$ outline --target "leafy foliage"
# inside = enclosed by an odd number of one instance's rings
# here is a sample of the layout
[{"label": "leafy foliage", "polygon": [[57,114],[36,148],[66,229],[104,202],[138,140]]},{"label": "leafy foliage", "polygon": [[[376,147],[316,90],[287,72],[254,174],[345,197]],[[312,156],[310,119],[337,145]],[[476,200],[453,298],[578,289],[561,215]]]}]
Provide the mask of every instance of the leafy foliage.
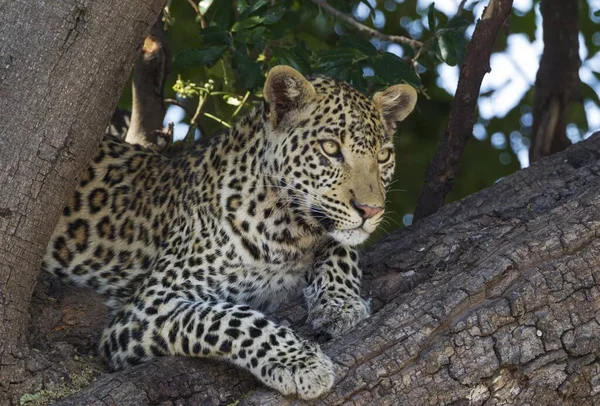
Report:
[{"label": "leafy foliage", "polygon": [[[323,74],[346,81],[367,94],[371,94],[390,85],[405,82],[417,88],[420,94],[417,110],[402,124],[397,142],[397,180],[389,194],[390,224],[386,231],[401,225],[406,214],[412,212],[421,187],[426,167],[444,130],[451,101],[446,79],[439,74],[460,67],[464,61],[470,33],[486,2],[470,0],[464,10],[449,10],[447,2],[385,0],[329,0],[328,4],[365,25],[387,35],[400,35],[418,40],[423,46],[413,46],[366,35],[307,0],[202,0],[198,5],[199,15],[184,1],[171,3],[165,18],[169,43],[174,55],[173,72],[168,82],[167,97],[177,97],[194,113],[200,104],[203,113],[197,123],[204,136],[221,130],[247,109],[259,102],[266,72],[275,65],[288,64],[306,75]],[[506,115],[478,120],[479,136],[469,144],[462,160],[462,168],[450,198],[458,199],[489,185],[519,168],[515,146],[518,140],[526,149],[532,98],[530,88]],[[528,10],[515,9],[510,21],[510,32],[532,43],[536,38],[535,5]],[[593,22],[598,10],[591,10],[586,2],[582,2],[582,37],[591,59],[600,49],[600,42],[591,39],[599,27]],[[574,125],[584,133],[588,125],[584,108],[575,108],[573,112]],[[584,98],[600,104],[597,88],[583,84],[582,93]],[[187,83],[205,89],[210,80],[210,90],[183,98]],[[495,51],[501,54],[507,46],[507,35],[500,35]],[[493,102],[501,87],[485,91],[481,98]],[[131,95],[126,93],[121,106],[125,108]],[[193,118],[188,114],[186,123]]]},{"label": "leafy foliage", "polygon": [[[243,88],[253,91],[259,90],[264,81],[264,73],[273,66],[279,64],[289,64],[304,74],[322,74],[349,82],[354,86],[368,93],[393,84],[405,82],[417,87],[421,87],[421,80],[415,69],[417,58],[403,58],[377,48],[367,38],[349,33],[337,36],[333,41],[330,31],[326,37],[317,38],[310,33],[310,22],[315,18],[322,27],[331,31],[333,20],[324,15],[311,1],[299,1],[283,0],[274,5],[268,0],[258,0],[252,3],[245,1],[213,2],[204,15],[207,27],[200,30],[201,46],[183,50],[176,54],[174,60],[176,66],[185,67],[210,68],[220,61],[232,67]],[[428,64],[441,61],[453,65],[461,62],[466,44],[464,32],[469,24],[468,20],[458,17],[438,26],[432,23],[432,37],[426,46],[436,50],[423,56],[431,59]],[[434,8],[428,10],[430,22],[436,20]],[[373,14],[377,11],[367,0],[360,3],[367,5]],[[364,78],[364,69],[372,69],[372,77]],[[414,57],[414,50],[409,47],[405,51]]]}]

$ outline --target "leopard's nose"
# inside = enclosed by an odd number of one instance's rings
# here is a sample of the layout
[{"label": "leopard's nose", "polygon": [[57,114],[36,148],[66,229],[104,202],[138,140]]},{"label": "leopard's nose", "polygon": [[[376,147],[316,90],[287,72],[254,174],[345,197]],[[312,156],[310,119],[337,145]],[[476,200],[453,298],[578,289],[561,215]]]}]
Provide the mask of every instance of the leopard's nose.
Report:
[{"label": "leopard's nose", "polygon": [[365,219],[368,219],[373,217],[379,213],[384,210],[384,208],[380,206],[372,206],[364,204],[361,204],[353,200],[352,202],[351,202],[353,206],[358,212],[361,217]]}]

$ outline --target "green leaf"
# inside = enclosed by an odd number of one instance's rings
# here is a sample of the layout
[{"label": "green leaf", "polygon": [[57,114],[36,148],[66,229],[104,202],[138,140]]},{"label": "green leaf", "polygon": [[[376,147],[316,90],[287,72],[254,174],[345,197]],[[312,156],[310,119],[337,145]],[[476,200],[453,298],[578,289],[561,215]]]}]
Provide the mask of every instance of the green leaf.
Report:
[{"label": "green leaf", "polygon": [[264,49],[264,43],[268,36],[267,28],[263,26],[260,26],[256,27],[250,31],[250,36],[248,42],[251,44],[263,44],[262,46],[258,46],[259,49],[262,50]]},{"label": "green leaf", "polygon": [[249,57],[243,47],[238,47],[233,55],[232,64],[236,72],[236,76],[244,88],[250,91],[258,90],[264,83],[264,76],[262,72],[260,64],[256,61]]},{"label": "green leaf", "polygon": [[273,6],[268,8],[265,14],[265,19],[264,23],[268,25],[274,24],[280,20],[286,12],[286,8],[284,6],[278,5],[277,6]]},{"label": "green leaf", "polygon": [[299,42],[293,47],[288,48],[280,47],[271,47],[271,54],[275,64],[285,64],[291,66],[306,76],[312,72],[310,61],[311,54],[303,42]]},{"label": "green leaf", "polygon": [[366,78],[369,80],[375,80],[387,85],[397,84],[405,82],[413,86],[418,87],[421,85],[421,81],[419,77],[415,72],[412,66],[404,60],[394,54],[387,52],[385,52],[381,55],[370,59],[369,62],[374,71],[374,77]]},{"label": "green leaf", "polygon": [[593,12],[593,15],[596,17],[600,17],[600,10],[597,10]]},{"label": "green leaf", "polygon": [[313,34],[304,32],[300,32],[294,35],[294,42],[304,42],[307,48],[315,51],[319,50],[330,49],[326,42],[324,42],[320,39],[314,36]]},{"label": "green leaf", "polygon": [[305,17],[303,13],[293,11],[287,8],[286,11],[280,19],[280,20],[273,24],[269,25],[272,33],[272,40],[276,41],[290,35],[292,31],[298,32],[297,28],[302,22]]},{"label": "green leaf", "polygon": [[339,47],[353,48],[363,53],[364,55],[373,56],[377,54],[377,48],[369,41],[363,38],[350,34],[344,34],[340,39],[338,43]]},{"label": "green leaf", "polygon": [[435,71],[436,67],[439,65],[439,61],[436,56],[434,50],[430,49],[425,52],[425,53],[421,55],[418,61],[421,66],[430,71]]},{"label": "green leaf", "polygon": [[445,29],[460,29],[464,31],[471,23],[468,19],[464,17],[459,15],[454,17],[450,19],[446,25]]},{"label": "green leaf", "polygon": [[263,26],[258,26],[253,28],[241,31],[235,34],[234,39],[237,44],[246,45],[248,46],[248,48],[258,53],[262,53],[265,47],[266,41],[270,39],[270,32],[268,32],[267,28]]},{"label": "green leaf", "polygon": [[348,82],[354,87],[362,91],[366,92],[367,88],[367,82],[364,77],[363,70],[362,66],[358,66],[359,64],[354,65],[352,70],[350,70]]},{"label": "green leaf", "polygon": [[233,26],[231,30],[233,32],[237,32],[251,28],[261,24],[265,19],[265,17],[257,16],[252,16],[244,20],[236,22]]},{"label": "green leaf", "polygon": [[466,50],[468,43],[468,41],[465,36],[464,32],[460,31],[450,31],[448,34],[449,38],[452,40],[456,54],[456,60],[458,65],[462,65],[464,61],[466,54]]},{"label": "green leaf", "polygon": [[202,66],[203,65],[210,67],[214,65],[230,47],[228,46],[209,46],[209,47],[197,49],[191,49],[185,50],[175,55],[174,59],[174,63],[179,66],[184,67]]},{"label": "green leaf", "polygon": [[342,66],[337,66],[328,70],[327,70],[323,73],[327,76],[332,77],[341,81],[348,82],[350,81],[350,67],[346,65],[340,65]]},{"label": "green leaf", "polygon": [[232,41],[231,37],[227,31],[222,30],[217,27],[208,27],[202,30],[201,30],[199,34],[203,44],[210,45],[215,45],[230,46]]},{"label": "green leaf", "polygon": [[[329,0],[328,3],[334,8],[346,14],[351,14],[354,6],[354,3],[347,0]],[[325,15],[328,17],[331,15],[327,14]],[[366,5],[370,7],[370,4]]]},{"label": "green leaf", "polygon": [[451,66],[455,66],[457,63],[457,56],[456,49],[452,40],[450,36],[445,33],[441,33],[436,39],[436,45],[435,52],[436,50],[436,55],[440,61],[444,62]]},{"label": "green leaf", "polygon": [[435,9],[435,2],[433,2],[428,8],[428,23],[429,29],[431,32],[435,32],[436,28]]},{"label": "green leaf", "polygon": [[[238,18],[240,21],[245,19],[261,8],[269,4],[271,2],[268,0],[259,0],[250,6],[251,7],[246,8]],[[219,3],[226,2],[232,2],[229,0],[214,0],[214,1]]]},{"label": "green leaf", "polygon": [[249,6],[248,2],[245,0],[236,0],[236,7],[238,14],[241,14],[245,12],[245,10],[247,10]]},{"label": "green leaf", "polygon": [[357,61],[365,58],[362,52],[353,48],[343,48],[337,48],[315,52],[315,67],[319,70],[324,71],[328,71],[335,67],[342,65],[351,65]]},{"label": "green leaf", "polygon": [[225,1],[217,0],[212,3],[208,9],[205,15],[206,22],[207,20],[210,26],[215,26],[224,31],[229,30],[234,21],[233,2],[231,1]]}]

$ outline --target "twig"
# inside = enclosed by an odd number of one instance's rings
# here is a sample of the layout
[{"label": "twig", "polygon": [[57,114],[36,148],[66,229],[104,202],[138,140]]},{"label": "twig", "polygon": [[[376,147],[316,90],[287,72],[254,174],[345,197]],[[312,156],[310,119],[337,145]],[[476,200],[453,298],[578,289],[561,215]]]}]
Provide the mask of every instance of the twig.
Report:
[{"label": "twig", "polygon": [[452,105],[446,129],[433,158],[426,172],[424,184],[415,211],[415,220],[423,218],[437,211],[444,204],[445,198],[452,188],[452,183],[458,171],[461,157],[465,147],[472,134],[477,103],[481,85],[484,75],[490,71],[489,61],[493,46],[502,28],[509,17],[512,7],[513,0],[491,0],[477,24],[471,41],[468,46],[465,61],[461,68],[457,89]]},{"label": "twig", "polygon": [[201,113],[201,111],[209,95],[207,94],[203,96],[205,97],[201,97],[198,104],[197,108],[190,122],[190,124],[195,125],[198,120]]},{"label": "twig", "polygon": [[187,0],[190,5],[194,10],[194,11],[196,14],[200,14],[199,8],[198,7],[195,3],[194,0]]},{"label": "twig", "polygon": [[184,103],[180,102],[179,100],[167,98],[168,99],[164,99],[164,102],[170,104],[175,105],[181,108],[185,111],[188,116],[192,117],[194,114],[194,112],[188,108],[188,106]]},{"label": "twig", "polygon": [[462,0],[459,5],[457,9],[456,15],[458,16],[462,15],[462,13],[466,4],[467,0]]},{"label": "twig", "polygon": [[182,142],[184,143],[184,147],[190,147],[194,144],[195,138],[195,131],[198,127],[199,118],[202,112],[203,107],[210,94],[208,92],[203,95],[200,92],[199,101],[196,110],[190,122],[187,133]]},{"label": "twig", "polygon": [[214,120],[221,124],[227,128],[231,128],[232,126],[228,123],[221,119],[209,113],[204,113],[204,117],[205,116]]},{"label": "twig", "polygon": [[247,91],[239,106],[236,109],[232,115],[232,119],[240,112],[248,98],[251,92]]},{"label": "twig", "polygon": [[343,21],[354,28],[360,33],[370,37],[374,37],[391,42],[408,45],[417,50],[423,46],[422,42],[407,37],[395,35],[390,35],[384,34],[357,21],[352,17],[341,12],[328,4],[326,0],[312,0],[315,4],[319,6],[335,17]]},{"label": "twig", "polygon": [[223,74],[223,82],[226,88],[229,84],[228,79],[227,70],[223,61],[223,59],[221,59],[220,63],[222,68]]},{"label": "twig", "polygon": [[203,15],[200,11],[194,0],[187,0],[190,5],[193,9],[196,14],[200,20],[200,24],[202,29],[205,29],[207,26],[206,22]]}]

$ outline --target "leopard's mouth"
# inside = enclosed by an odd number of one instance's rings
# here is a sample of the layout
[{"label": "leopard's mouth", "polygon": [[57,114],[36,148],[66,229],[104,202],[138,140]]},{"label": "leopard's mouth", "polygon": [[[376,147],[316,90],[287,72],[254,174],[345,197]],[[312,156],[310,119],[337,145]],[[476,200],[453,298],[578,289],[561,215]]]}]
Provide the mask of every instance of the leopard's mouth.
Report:
[{"label": "leopard's mouth", "polygon": [[330,217],[322,210],[313,205],[310,209],[310,212],[313,218],[318,221],[321,226],[328,232],[333,230],[335,226],[335,221]]},{"label": "leopard's mouth", "polygon": [[321,209],[315,206],[311,206],[310,211],[312,216],[325,230],[333,239],[345,245],[351,246],[360,244],[366,240],[370,235],[374,228],[365,222],[353,228],[341,229],[335,227],[335,221],[330,217]]},{"label": "leopard's mouth", "polygon": [[361,226],[352,229],[342,230],[334,230],[329,233],[330,237],[342,244],[349,246],[353,246],[361,244],[367,240],[371,233],[366,230]]}]

